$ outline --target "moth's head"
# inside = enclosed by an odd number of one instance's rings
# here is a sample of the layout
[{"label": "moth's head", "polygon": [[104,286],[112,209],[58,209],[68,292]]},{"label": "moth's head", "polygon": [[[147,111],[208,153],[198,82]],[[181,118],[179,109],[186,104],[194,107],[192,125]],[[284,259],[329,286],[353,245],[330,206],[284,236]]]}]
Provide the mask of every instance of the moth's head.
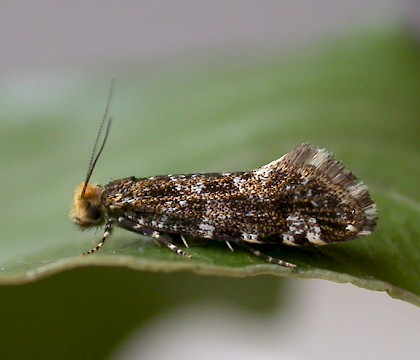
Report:
[{"label": "moth's head", "polygon": [[70,215],[74,223],[83,229],[100,226],[104,223],[104,212],[101,201],[102,186],[96,184],[86,183],[81,183],[76,189],[71,210]]},{"label": "moth's head", "polygon": [[[98,160],[105,146],[109,133],[112,121],[112,119],[107,117],[114,84],[115,81],[113,79],[108,97],[105,113],[101,122],[94,144],[86,176],[85,181],[79,185],[76,189],[71,209],[70,216],[74,223],[82,229],[86,229],[92,227],[97,227],[103,225],[105,221],[105,209],[101,203],[101,195],[103,191],[103,187],[99,185],[90,183],[89,181]],[[103,136],[102,142],[99,142],[102,136]]]}]

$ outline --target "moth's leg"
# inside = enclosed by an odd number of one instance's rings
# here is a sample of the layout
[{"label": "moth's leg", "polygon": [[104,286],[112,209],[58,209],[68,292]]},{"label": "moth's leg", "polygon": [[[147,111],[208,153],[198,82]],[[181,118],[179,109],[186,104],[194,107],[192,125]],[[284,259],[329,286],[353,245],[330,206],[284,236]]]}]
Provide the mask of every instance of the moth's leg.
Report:
[{"label": "moth's leg", "polygon": [[98,244],[97,246],[90,250],[83,253],[81,254],[84,255],[88,255],[96,253],[104,244],[107,238],[111,235],[113,227],[113,220],[107,220],[104,231],[103,236],[101,240]]},{"label": "moth's leg", "polygon": [[189,245],[186,239],[183,235],[180,235],[181,239],[183,243],[186,248],[189,248]]},{"label": "moth's leg", "polygon": [[231,251],[234,252],[234,250],[232,246],[229,241],[225,241],[226,244]]},{"label": "moth's leg", "polygon": [[117,220],[120,226],[130,231],[136,232],[136,233],[147,236],[152,237],[155,242],[159,245],[163,245],[165,246],[177,254],[187,258],[191,258],[192,256],[176,246],[176,245],[172,243],[170,237],[162,234],[154,230],[137,223],[134,221],[120,216]]},{"label": "moth's leg", "polygon": [[151,236],[157,244],[166,246],[166,247],[177,254],[187,258],[192,258],[192,256],[176,246],[176,245],[171,242],[169,237],[162,234],[154,230]]},{"label": "moth's leg", "polygon": [[296,269],[296,265],[277,258],[275,258],[265,254],[258,250],[246,244],[242,243],[239,244],[244,247],[255,256],[265,260],[270,263],[282,266],[293,269]]}]

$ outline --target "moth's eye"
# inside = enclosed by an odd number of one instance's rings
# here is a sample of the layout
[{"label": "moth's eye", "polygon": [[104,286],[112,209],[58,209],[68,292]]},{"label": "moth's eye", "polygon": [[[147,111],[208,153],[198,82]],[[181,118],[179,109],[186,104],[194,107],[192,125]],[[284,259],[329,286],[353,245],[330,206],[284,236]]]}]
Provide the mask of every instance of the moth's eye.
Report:
[{"label": "moth's eye", "polygon": [[87,210],[89,218],[96,221],[101,219],[102,215],[99,207],[90,203],[89,202]]}]

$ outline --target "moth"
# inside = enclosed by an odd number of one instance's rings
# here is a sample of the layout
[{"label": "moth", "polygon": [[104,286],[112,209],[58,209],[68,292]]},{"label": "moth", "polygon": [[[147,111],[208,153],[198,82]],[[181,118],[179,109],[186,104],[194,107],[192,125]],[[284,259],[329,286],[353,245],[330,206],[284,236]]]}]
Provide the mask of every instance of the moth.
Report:
[{"label": "moth", "polygon": [[[90,179],[98,159],[105,145],[111,125],[111,118],[107,119],[109,102],[95,142],[85,181],[76,188],[70,216],[74,223],[82,229],[104,226],[103,237],[96,247],[83,254],[95,254],[110,236],[115,226],[150,237],[157,243],[186,258],[192,257],[175,243],[174,237],[180,237],[188,248],[187,237],[195,237],[225,242],[231,251],[236,246],[243,247],[256,256],[269,262],[293,269],[296,265],[270,256],[261,251],[261,245],[320,246],[349,240],[371,234],[377,224],[377,210],[366,186],[324,149],[317,149],[307,143],[301,144],[277,160],[254,170],[241,172],[168,175],[143,178],[129,177],[112,181],[105,185],[92,184]],[[105,133],[101,146],[97,152],[99,136]]]}]

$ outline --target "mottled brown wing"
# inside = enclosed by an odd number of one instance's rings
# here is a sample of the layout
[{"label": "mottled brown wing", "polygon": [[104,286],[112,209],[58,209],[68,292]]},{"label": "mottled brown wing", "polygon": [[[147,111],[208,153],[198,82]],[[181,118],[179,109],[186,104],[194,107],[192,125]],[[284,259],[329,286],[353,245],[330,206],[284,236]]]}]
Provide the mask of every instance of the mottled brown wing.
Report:
[{"label": "mottled brown wing", "polygon": [[165,233],[171,233],[220,240],[255,243],[284,243],[289,245],[322,244],[347,240],[370,233],[376,225],[376,208],[365,186],[323,149],[315,149],[308,144],[302,144],[278,160],[253,171],[233,173],[178,175],[172,175],[138,179],[133,177],[114,181],[105,186],[102,195],[102,202],[110,218],[126,217],[146,227]]}]

